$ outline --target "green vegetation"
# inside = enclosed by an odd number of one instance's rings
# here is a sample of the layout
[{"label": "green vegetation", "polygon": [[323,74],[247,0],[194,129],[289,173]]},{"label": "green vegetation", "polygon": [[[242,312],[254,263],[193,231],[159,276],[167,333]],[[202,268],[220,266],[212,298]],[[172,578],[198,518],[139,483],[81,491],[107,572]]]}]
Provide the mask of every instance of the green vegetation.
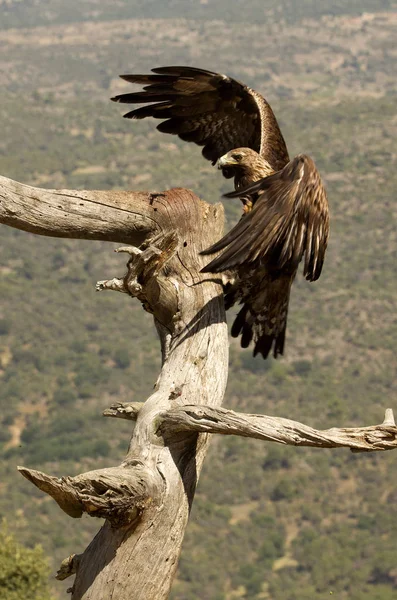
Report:
[{"label": "green vegetation", "polygon": [[36,546],[31,549],[19,545],[8,531],[4,522],[0,527],[0,590],[2,600],[50,600],[50,594],[47,581],[49,569],[48,563],[40,546]]},{"label": "green vegetation", "polygon": [[[216,201],[231,186],[200,157],[200,149],[155,132],[155,123],[123,121],[120,108],[106,100],[127,85],[115,79],[118,72],[145,70],[156,64],[190,63],[234,74],[265,93],[280,120],[291,153],[312,153],[327,182],[332,216],[331,239],[323,276],[315,285],[298,278],[293,289],[285,359],[263,361],[231,341],[229,385],[224,405],[236,410],[289,417],[320,428],[372,424],[382,421],[384,409],[395,399],[395,350],[397,343],[395,167],[395,65],[392,26],[387,14],[355,19],[346,16],[297,23],[300,18],[331,11],[331,3],[294,2],[287,24],[265,14],[266,24],[233,24],[237,3],[184,3],[190,8],[182,13],[179,2],[171,3],[166,22],[126,20],[139,3],[83,3],[50,1],[2,4],[2,54],[13,58],[2,71],[0,174],[41,187],[161,190],[175,185],[190,187],[207,201]],[[0,516],[6,516],[16,539],[30,547],[40,542],[52,558],[52,573],[69,553],[82,551],[99,526],[93,518],[75,522],[15,472],[21,463],[60,476],[118,463],[128,447],[130,424],[101,417],[101,411],[115,401],[141,401],[149,394],[159,369],[160,354],[151,317],[126,296],[95,293],[95,281],[123,273],[123,261],[112,252],[114,245],[37,237],[2,227],[0,242]],[[172,598],[176,600],[312,600],[331,596],[340,600],[391,600],[397,593],[396,553],[397,483],[393,474],[396,454],[354,455],[344,450],[333,451],[283,447],[246,439],[214,437],[198,488]],[[332,3],[334,12],[343,15],[374,8],[373,1]],[[172,20],[172,15],[227,18],[228,22]],[[8,31],[11,20],[17,26],[52,25],[28,32]],[[237,218],[241,207],[229,201],[226,206],[229,224]],[[258,4],[243,3],[247,21]],[[141,2],[139,14],[149,15],[151,3]],[[376,9],[387,10],[389,2],[376,3]],[[95,22],[90,11],[99,9]]]}]

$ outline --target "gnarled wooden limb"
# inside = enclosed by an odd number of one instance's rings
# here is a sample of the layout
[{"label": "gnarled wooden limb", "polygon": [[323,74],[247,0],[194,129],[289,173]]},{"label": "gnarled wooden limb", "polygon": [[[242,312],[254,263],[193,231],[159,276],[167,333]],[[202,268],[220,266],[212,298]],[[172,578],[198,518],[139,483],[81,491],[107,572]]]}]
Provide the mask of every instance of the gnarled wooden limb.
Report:
[{"label": "gnarled wooden limb", "polygon": [[[167,598],[174,574],[197,481],[208,444],[208,436],[189,432],[169,436],[167,443],[156,433],[155,425],[158,414],[192,401],[216,406],[221,404],[226,386],[228,350],[227,330],[220,282],[200,273],[205,261],[198,253],[221,237],[223,230],[223,209],[203,202],[187,190],[175,189],[158,195],[130,192],[85,192],[41,190],[0,178],[0,222],[28,231],[51,236],[106,240],[127,245],[130,256],[126,277],[117,279],[114,288],[138,296],[146,309],[153,313],[161,344],[164,363],[153,394],[136,413],[136,424],[127,457],[120,466],[60,479],[26,469],[21,472],[36,485],[51,495],[67,513],[78,517],[82,511],[106,517],[105,524],[81,556],[76,568],[76,579],[71,589],[73,600],[107,600],[113,597],[119,600],[161,600]],[[136,482],[137,464],[142,466],[142,482]],[[125,509],[127,519],[121,518]]]},{"label": "gnarled wooden limb", "polygon": [[0,223],[41,235],[57,237],[103,240],[131,244],[138,246],[150,235],[161,230],[161,220],[156,213],[156,208],[151,203],[152,195],[147,192],[47,190],[28,186],[0,176]]},{"label": "gnarled wooden limb", "polygon": [[206,406],[185,405],[160,414],[158,422],[158,430],[166,439],[177,432],[198,432],[215,433],[227,435],[236,435],[297,446],[306,446],[322,448],[348,447],[355,452],[383,451],[397,448],[397,432],[392,409],[386,409],[385,419],[382,424],[368,427],[346,428],[334,428],[326,430],[317,430],[298,422],[283,418],[239,413],[223,408],[214,408]]},{"label": "gnarled wooden limb", "polygon": [[98,281],[96,287],[97,291],[110,290],[126,293],[140,300],[145,310],[156,315],[156,319],[168,330],[172,329],[172,323],[178,310],[178,285],[176,280],[162,275],[162,271],[178,249],[178,238],[176,232],[171,232],[155,237],[143,250],[131,246],[119,248],[115,252],[125,252],[129,254],[130,258],[127,264],[127,272],[122,279],[114,278],[108,281]]},{"label": "gnarled wooden limb", "polygon": [[155,498],[160,498],[163,481],[156,471],[150,471],[142,462],[135,460],[118,467],[104,469],[92,471],[73,477],[67,477],[57,478],[35,470],[18,467],[22,475],[43,491],[51,496],[68,515],[75,518],[81,517],[84,512],[93,516],[107,519],[114,527],[126,526],[137,522],[145,508],[153,502]]},{"label": "gnarled wooden limb", "polygon": [[80,561],[81,555],[73,554],[68,557],[62,561],[61,565],[56,575],[56,579],[60,580],[60,581],[64,580],[74,574],[76,574]]}]

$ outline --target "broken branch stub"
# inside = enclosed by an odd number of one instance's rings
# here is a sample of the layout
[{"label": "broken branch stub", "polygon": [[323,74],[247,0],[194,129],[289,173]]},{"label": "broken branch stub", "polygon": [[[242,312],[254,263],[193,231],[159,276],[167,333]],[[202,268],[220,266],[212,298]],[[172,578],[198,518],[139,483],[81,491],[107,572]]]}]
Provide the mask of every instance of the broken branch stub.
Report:
[{"label": "broken branch stub", "polygon": [[40,489],[51,496],[68,515],[75,518],[80,518],[85,511],[88,515],[107,519],[115,527],[129,525],[138,520],[147,505],[160,496],[159,488],[162,484],[161,478],[157,477],[155,472],[150,472],[143,463],[135,462],[123,466],[92,471],[73,477],[65,477],[57,478],[35,470],[18,467],[19,472]]},{"label": "broken branch stub", "polygon": [[62,561],[61,565],[56,574],[56,579],[62,581],[74,574],[76,574],[80,561],[80,555],[72,554]]},{"label": "broken branch stub", "polygon": [[107,417],[111,417],[124,419],[129,420],[136,421],[140,409],[144,406],[144,402],[126,403],[122,403],[118,402],[120,403],[115,403],[108,408],[103,411],[103,416]]},{"label": "broken branch stub", "polygon": [[138,299],[142,304],[145,310],[155,315],[157,320],[165,327],[172,330],[172,321],[178,309],[177,279],[173,280],[162,273],[166,265],[175,254],[178,247],[178,238],[176,231],[162,236],[156,236],[144,250],[131,246],[118,248],[115,252],[124,252],[130,255],[127,265],[127,272],[122,279],[113,278],[112,280],[98,282],[96,287],[97,291],[110,290],[126,293]]}]

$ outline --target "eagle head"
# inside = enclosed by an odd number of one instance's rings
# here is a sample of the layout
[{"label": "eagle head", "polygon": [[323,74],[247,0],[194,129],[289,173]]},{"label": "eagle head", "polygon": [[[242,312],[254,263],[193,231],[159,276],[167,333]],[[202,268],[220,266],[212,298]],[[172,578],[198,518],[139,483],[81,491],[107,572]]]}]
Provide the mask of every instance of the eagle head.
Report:
[{"label": "eagle head", "polygon": [[222,170],[223,175],[227,178],[236,177],[236,185],[243,177],[244,181],[243,184],[246,185],[274,173],[274,171],[271,166],[262,156],[252,149],[243,147],[234,149],[228,152],[217,160],[217,167]]},{"label": "eagle head", "polygon": [[243,168],[251,163],[253,159],[254,155],[257,155],[257,153],[249,148],[238,148],[230,151],[217,160],[217,164],[218,168],[223,170],[231,167],[234,168]]}]

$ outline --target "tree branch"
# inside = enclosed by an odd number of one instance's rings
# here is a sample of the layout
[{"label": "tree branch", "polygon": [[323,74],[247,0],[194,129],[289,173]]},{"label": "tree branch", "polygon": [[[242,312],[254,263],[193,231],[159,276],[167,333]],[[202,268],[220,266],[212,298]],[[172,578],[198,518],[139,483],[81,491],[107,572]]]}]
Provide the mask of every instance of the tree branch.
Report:
[{"label": "tree branch", "polygon": [[[0,223],[41,235],[57,237],[101,240],[141,245],[148,235],[160,231],[162,224],[153,201],[153,197],[149,192],[49,190],[28,186],[0,176]],[[173,191],[164,192],[165,197]]]},{"label": "tree branch", "polygon": [[81,559],[81,555],[73,554],[62,561],[61,565],[56,574],[56,579],[61,581],[76,573]]},{"label": "tree branch", "polygon": [[297,446],[308,446],[322,448],[348,447],[354,452],[364,452],[390,450],[397,448],[397,431],[392,410],[386,409],[385,419],[382,424],[368,427],[348,428],[334,428],[326,430],[317,430],[298,422],[283,418],[272,417],[264,415],[254,415],[239,413],[222,408],[213,408],[208,406],[186,405],[160,414],[157,426],[158,431],[166,441],[169,435],[173,435],[177,432],[198,432],[215,433],[227,435],[236,435]]},{"label": "tree branch", "polygon": [[25,186],[0,177],[0,222],[43,235],[113,241],[128,245],[119,250],[129,255],[126,276],[101,282],[98,288],[120,291],[138,299],[154,318],[161,342],[163,365],[152,395],[142,404],[118,404],[105,411],[105,415],[133,419],[136,423],[127,456],[120,466],[88,472],[74,477],[55,477],[20,467],[22,475],[53,498],[68,515],[79,518],[83,512],[105,518],[106,522],[78,560],[68,559],[60,572],[61,577],[76,573],[71,600],[97,600],[141,598],[147,600],[164,600],[168,597],[197,483],[209,441],[208,433],[235,434],[288,444],[321,447],[349,447],[354,451],[384,450],[397,447],[397,431],[391,410],[387,414],[384,424],[372,427],[318,431],[292,420],[256,415],[244,415],[220,408],[227,380],[228,344],[221,280],[200,273],[206,261],[199,253],[221,237],[223,230],[223,209],[203,202],[187,190],[176,189],[153,195],[133,192],[86,192],[43,190]]},{"label": "tree branch", "polygon": [[150,471],[142,462],[132,461],[134,462],[117,467],[92,471],[73,477],[67,477],[57,478],[35,470],[17,467],[21,474],[44,492],[50,495],[69,516],[76,518],[80,518],[84,512],[93,516],[107,519],[114,527],[125,526],[137,521],[148,503],[151,503],[153,498],[159,497],[159,490],[162,486],[163,481],[154,471]]}]

